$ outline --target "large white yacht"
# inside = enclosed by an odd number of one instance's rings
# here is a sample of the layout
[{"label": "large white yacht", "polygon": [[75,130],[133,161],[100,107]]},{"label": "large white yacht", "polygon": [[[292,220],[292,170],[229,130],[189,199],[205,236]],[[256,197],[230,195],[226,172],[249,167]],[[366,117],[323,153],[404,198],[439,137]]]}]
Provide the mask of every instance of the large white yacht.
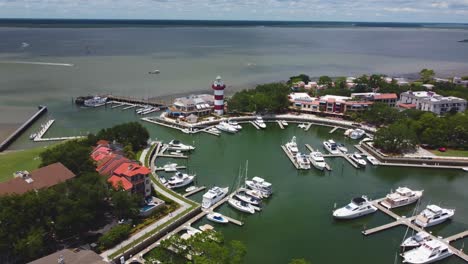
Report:
[{"label": "large white yacht", "polygon": [[212,206],[218,202],[222,199],[227,195],[229,191],[229,187],[221,188],[216,186],[207,191],[203,196],[202,203],[202,207],[204,208],[208,208]]},{"label": "large white yacht", "polygon": [[242,127],[237,121],[230,119],[228,119],[228,124],[235,128],[235,129],[240,130],[242,129]]},{"label": "large white yacht", "polygon": [[338,209],[333,212],[333,216],[338,219],[351,219],[355,218],[376,212],[378,209],[373,205],[372,204],[366,196],[362,196],[362,197],[353,198],[349,204],[344,207]]},{"label": "large white yacht", "polygon": [[183,187],[188,185],[194,181],[195,175],[184,174],[180,172],[177,171],[168,181],[168,187],[172,189]]},{"label": "large white yacht", "polygon": [[422,245],[416,248],[403,253],[401,255],[403,258],[403,263],[421,264],[432,263],[446,258],[454,254],[453,253],[446,244],[438,240],[433,240],[422,243]]},{"label": "large white yacht", "polygon": [[295,158],[299,166],[299,169],[302,169],[307,170],[311,168],[310,160],[308,158],[306,154],[298,153],[297,153]]},{"label": "large white yacht", "polygon": [[286,143],[286,148],[291,154],[295,155],[299,152],[296,141],[296,137],[294,136],[293,136],[290,142]]},{"label": "large white yacht", "polygon": [[361,167],[365,167],[367,164],[367,163],[362,156],[359,153],[355,153],[350,156],[351,160],[352,160],[357,163],[357,165]]},{"label": "large white yacht", "polygon": [[247,180],[245,181],[245,185],[250,189],[259,191],[262,195],[264,197],[269,197],[272,193],[272,187],[271,183],[267,182],[262,178],[255,176],[257,177],[253,177],[252,180]]},{"label": "large white yacht", "polygon": [[455,211],[454,209],[448,209],[442,208],[436,205],[428,205],[416,218],[414,221],[417,225],[424,228],[439,224],[449,219],[454,215]]},{"label": "large white yacht", "polygon": [[255,211],[254,207],[250,204],[243,201],[238,200],[232,197],[230,197],[228,201],[229,205],[242,212],[253,214],[255,213]]},{"label": "large white yacht", "polygon": [[398,187],[395,192],[391,192],[390,194],[387,194],[384,200],[380,202],[382,206],[383,206],[389,209],[395,208],[411,204],[418,201],[422,196],[423,194],[423,190],[415,191],[412,190],[406,187]]},{"label": "large white yacht", "polygon": [[257,116],[255,121],[254,121],[258,127],[262,128],[266,128],[266,125],[261,116]]},{"label": "large white yacht", "polygon": [[405,249],[411,249],[417,247],[418,247],[423,243],[427,241],[431,240],[431,238],[430,234],[424,231],[421,231],[410,237],[406,239],[402,242],[401,247]]},{"label": "large white yacht", "polygon": [[183,144],[179,141],[177,140],[173,140],[169,142],[169,146],[168,149],[171,150],[190,151],[195,149],[195,147],[188,145]]},{"label": "large white yacht", "polygon": [[323,145],[326,150],[332,154],[340,154],[340,152],[337,147],[337,145],[335,141],[330,139],[331,140],[325,141],[324,140]]},{"label": "large white yacht", "polygon": [[218,129],[222,131],[224,131],[230,133],[235,133],[239,131],[233,126],[226,122],[220,122],[219,124],[215,126]]},{"label": "large white yacht", "polygon": [[349,135],[350,138],[353,139],[359,139],[365,135],[365,131],[361,129],[356,129],[352,131]]},{"label": "large white yacht", "polygon": [[91,107],[95,107],[100,106],[106,103],[107,99],[108,99],[107,97],[103,97],[95,96],[94,98],[88,99],[84,101],[84,106]]},{"label": "large white yacht", "polygon": [[315,168],[320,170],[323,171],[326,166],[325,160],[324,159],[322,153],[317,151],[318,152],[311,152],[310,155],[310,160],[312,164]]}]

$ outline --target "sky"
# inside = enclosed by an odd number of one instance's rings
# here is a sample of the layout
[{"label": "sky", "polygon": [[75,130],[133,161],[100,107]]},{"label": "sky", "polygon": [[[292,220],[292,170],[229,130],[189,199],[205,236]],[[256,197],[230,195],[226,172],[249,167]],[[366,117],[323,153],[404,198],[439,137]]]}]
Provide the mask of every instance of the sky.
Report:
[{"label": "sky", "polygon": [[441,22],[468,23],[468,0],[445,0],[441,1],[423,0],[0,0],[0,18],[77,18],[100,19],[191,19],[214,20],[289,20],[312,21],[360,21],[393,22]]}]

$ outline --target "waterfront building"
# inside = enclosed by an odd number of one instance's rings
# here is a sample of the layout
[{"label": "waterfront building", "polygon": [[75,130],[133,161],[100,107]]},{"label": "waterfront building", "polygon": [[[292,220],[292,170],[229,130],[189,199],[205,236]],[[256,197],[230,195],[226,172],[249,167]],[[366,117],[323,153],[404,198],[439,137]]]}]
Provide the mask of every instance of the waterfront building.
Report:
[{"label": "waterfront building", "polygon": [[98,254],[91,250],[81,249],[78,250],[74,249],[64,249],[30,262],[30,264],[49,264],[53,263],[64,264],[84,264],[82,263],[91,264],[105,264],[109,262],[104,261],[102,257]]},{"label": "waterfront building", "polygon": [[461,98],[450,96],[446,97],[439,95],[434,92],[430,91],[419,91],[415,92],[411,91],[407,91],[400,95],[400,100],[398,105],[401,109],[405,109],[412,108],[424,111],[429,111],[434,113],[438,115],[441,115],[450,111],[465,112],[467,105],[467,101]]},{"label": "waterfront building", "polygon": [[405,85],[409,85],[409,82],[404,78],[394,78],[392,79],[396,81],[398,85],[402,86]]},{"label": "waterfront building", "polygon": [[61,163],[58,162],[35,170],[31,172],[23,171],[16,172],[14,178],[6,182],[0,183],[0,195],[15,194],[23,194],[29,191],[36,191],[42,189],[51,187],[71,179],[77,176],[67,168]]},{"label": "waterfront building", "polygon": [[326,95],[319,98],[309,96],[307,93],[292,93],[289,95],[289,99],[293,106],[301,111],[306,112],[320,113],[332,115],[343,115],[349,112],[362,111],[367,109],[375,102],[371,101],[359,100],[354,100],[350,97],[342,96],[330,95]]},{"label": "waterfront building", "polygon": [[212,89],[214,90],[214,110],[215,114],[219,115],[223,115],[224,113],[224,91],[226,87],[220,76],[217,76],[216,80],[214,81],[212,85]]},{"label": "waterfront building", "polygon": [[212,113],[214,106],[215,102],[215,98],[213,95],[205,94],[201,94],[199,95],[192,95],[184,97],[176,98],[173,103],[168,109],[168,114],[175,117],[182,116],[186,117],[191,115],[202,116],[208,115]]},{"label": "waterfront building", "polygon": [[466,87],[468,87],[468,80],[464,80],[460,77],[454,77],[453,79],[453,83],[459,85]]},{"label": "waterfront building", "polygon": [[386,93],[382,94],[380,93],[371,92],[367,93],[352,93],[351,96],[352,99],[356,99],[362,101],[368,102],[368,101],[376,103],[382,103],[386,104],[391,107],[396,107],[397,100],[398,98],[397,94],[393,93]]}]

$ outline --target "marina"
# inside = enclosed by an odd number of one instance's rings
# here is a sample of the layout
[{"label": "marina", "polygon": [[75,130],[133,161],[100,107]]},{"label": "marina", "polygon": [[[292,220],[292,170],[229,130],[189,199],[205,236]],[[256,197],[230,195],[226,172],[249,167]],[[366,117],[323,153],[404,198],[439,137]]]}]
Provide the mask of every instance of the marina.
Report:
[{"label": "marina", "polygon": [[186,197],[190,197],[190,196],[200,192],[206,189],[206,186],[199,186],[201,187],[197,187],[193,190],[184,194],[183,193],[183,197],[188,198]]},{"label": "marina", "polygon": [[[314,152],[314,150],[309,144],[305,144],[306,148],[311,152]],[[332,169],[328,163],[326,161],[325,164],[325,168],[329,171],[333,170]],[[325,158],[325,155],[321,155],[324,156]]]},{"label": "marina", "polygon": [[77,136],[59,137],[55,137],[45,138],[43,137],[54,123],[56,121],[53,119],[48,121],[47,121],[36,134],[33,138],[32,140],[35,142],[55,141],[59,141],[75,139],[83,138],[83,136]]}]

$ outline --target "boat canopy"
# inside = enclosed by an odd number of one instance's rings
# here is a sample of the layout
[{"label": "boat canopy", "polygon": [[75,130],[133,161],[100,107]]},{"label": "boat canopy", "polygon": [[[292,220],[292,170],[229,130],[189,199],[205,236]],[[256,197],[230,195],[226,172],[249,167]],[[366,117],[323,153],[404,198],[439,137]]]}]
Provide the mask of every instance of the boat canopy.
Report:
[{"label": "boat canopy", "polygon": [[366,202],[366,199],[365,199],[361,197],[355,197],[357,198],[353,198],[352,201],[354,203],[358,205],[362,204],[362,203]]}]

